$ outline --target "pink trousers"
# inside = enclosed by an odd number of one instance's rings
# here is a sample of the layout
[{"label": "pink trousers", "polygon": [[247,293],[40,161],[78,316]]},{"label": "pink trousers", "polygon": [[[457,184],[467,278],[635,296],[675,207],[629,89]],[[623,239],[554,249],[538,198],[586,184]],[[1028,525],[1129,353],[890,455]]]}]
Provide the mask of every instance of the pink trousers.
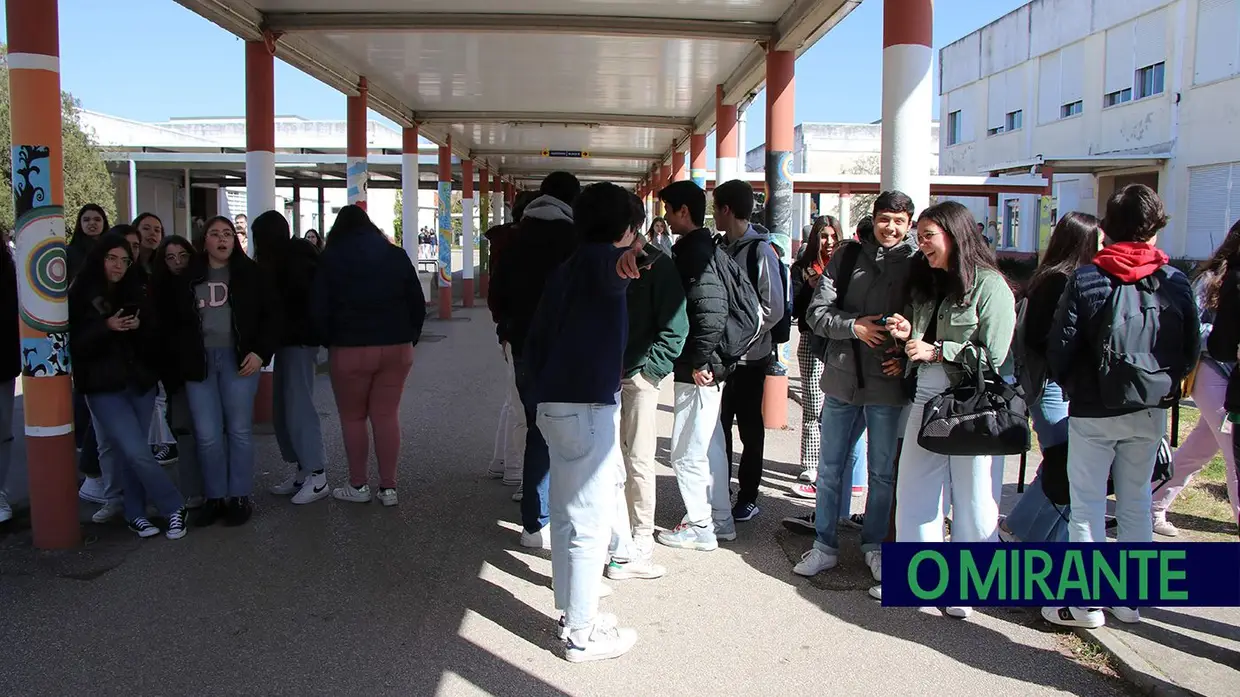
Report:
[{"label": "pink trousers", "polygon": [[381,488],[395,488],[400,446],[399,406],[405,382],[413,364],[413,347],[410,343],[388,346],[336,347],[330,348],[330,375],[340,420],[351,484],[356,488],[368,483],[369,440],[368,423],[373,435]]}]

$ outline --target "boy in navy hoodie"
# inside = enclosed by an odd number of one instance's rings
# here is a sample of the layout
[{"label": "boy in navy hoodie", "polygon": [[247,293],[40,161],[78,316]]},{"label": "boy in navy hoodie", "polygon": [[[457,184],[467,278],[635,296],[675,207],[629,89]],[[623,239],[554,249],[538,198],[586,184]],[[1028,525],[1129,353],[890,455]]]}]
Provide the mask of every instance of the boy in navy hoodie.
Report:
[{"label": "boy in navy hoodie", "polygon": [[525,361],[532,377],[537,426],[546,441],[550,457],[549,505],[553,580],[556,607],[565,613],[561,621],[567,661],[582,662],[618,657],[632,648],[637,638],[634,630],[617,628],[615,616],[598,614],[599,587],[611,537],[622,457],[619,442],[620,394],[624,352],[627,340],[627,287],[633,275],[621,270],[630,268],[640,249],[629,226],[629,193],[615,184],[599,183],[586,187],[573,203],[573,219],[580,243],[576,251],[549,278],[525,339]]}]

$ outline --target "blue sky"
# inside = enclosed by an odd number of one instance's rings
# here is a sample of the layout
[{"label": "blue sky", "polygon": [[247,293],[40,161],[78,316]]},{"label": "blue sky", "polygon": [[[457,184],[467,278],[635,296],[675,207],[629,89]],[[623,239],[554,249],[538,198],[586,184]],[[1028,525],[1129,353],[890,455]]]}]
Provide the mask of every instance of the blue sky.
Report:
[{"label": "blue sky", "polygon": [[[155,121],[175,116],[237,116],[244,115],[243,46],[235,37],[170,0],[60,0],[62,88],[72,92],[86,108],[136,120]],[[881,116],[882,0],[865,0],[849,17],[801,57],[797,64],[796,121],[873,122]],[[312,118],[344,119],[345,102],[340,93],[293,68],[276,61],[276,112]],[[935,0],[934,42],[936,50],[1024,4],[1026,0]],[[746,149],[760,145],[764,136],[764,96],[760,94],[749,112]]]}]

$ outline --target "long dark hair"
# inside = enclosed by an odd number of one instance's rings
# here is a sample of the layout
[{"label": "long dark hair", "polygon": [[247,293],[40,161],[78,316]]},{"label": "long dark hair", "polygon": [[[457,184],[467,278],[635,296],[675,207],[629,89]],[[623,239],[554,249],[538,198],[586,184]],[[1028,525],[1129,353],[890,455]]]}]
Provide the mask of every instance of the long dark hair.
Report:
[{"label": "long dark hair", "polygon": [[149,212],[140,213],[132,222],[131,226],[136,229],[138,229],[142,221],[148,218],[153,218],[160,223],[162,229],[163,224],[162,221],[157,214]]},{"label": "long dark hair", "polygon": [[814,222],[808,239],[800,251],[798,262],[805,266],[809,266],[821,258],[823,245],[823,230],[828,227],[833,231],[836,246],[842,241],[842,233],[839,222],[835,217],[828,215],[820,215]]},{"label": "long dark hair", "polygon": [[648,228],[645,236],[649,241],[653,241],[655,232],[655,226],[662,223],[663,229],[663,235],[670,235],[670,228],[663,217],[655,217]]},{"label": "long dark hair", "polygon": [[1211,310],[1217,310],[1223,282],[1229,272],[1229,261],[1240,252],[1240,220],[1237,220],[1229,230],[1224,240],[1209,259],[1202,262],[1195,271],[1195,277],[1206,279],[1204,303],[1205,308]]},{"label": "long dark hair", "polygon": [[947,271],[933,269],[923,255],[918,255],[913,262],[909,279],[909,292],[913,299],[922,302],[932,301],[941,294],[944,300],[960,304],[972,288],[979,268],[999,272],[993,252],[977,230],[976,221],[967,207],[955,201],[946,201],[925,209],[918,218],[918,227],[921,231],[923,221],[937,225],[954,242]]},{"label": "long dark hair", "polygon": [[341,208],[326,238],[326,246],[330,247],[348,237],[366,232],[383,233],[372,223],[365,210],[355,205],[350,204]]},{"label": "long dark hair", "polygon": [[152,277],[155,284],[161,285],[174,277],[165,260],[168,248],[175,245],[183,248],[193,258],[197,253],[190,240],[178,235],[166,235],[156,249],[152,257]]},{"label": "long dark hair", "polygon": [[1054,276],[1068,276],[1081,266],[1090,263],[1097,252],[1101,230],[1099,220],[1093,215],[1077,212],[1069,212],[1059,220],[1051,236],[1041,262],[1028,284],[1026,295],[1031,295],[1043,282]]},{"label": "long dark hair", "polygon": [[108,217],[106,212],[100,205],[92,203],[87,203],[81,207],[78,213],[73,235],[75,240],[79,234],[86,235],[82,231],[82,218],[86,212],[91,211],[98,213],[102,217],[103,223],[100,236],[108,232],[110,228]]},{"label": "long dark hair", "polygon": [[[101,295],[113,299],[118,297],[136,278],[132,270],[137,267],[131,248],[125,237],[114,229],[100,235],[97,243],[90,249],[80,270],[69,290],[70,297]],[[108,284],[104,268],[104,259],[113,249],[122,249],[131,260],[130,269],[115,287]]]}]

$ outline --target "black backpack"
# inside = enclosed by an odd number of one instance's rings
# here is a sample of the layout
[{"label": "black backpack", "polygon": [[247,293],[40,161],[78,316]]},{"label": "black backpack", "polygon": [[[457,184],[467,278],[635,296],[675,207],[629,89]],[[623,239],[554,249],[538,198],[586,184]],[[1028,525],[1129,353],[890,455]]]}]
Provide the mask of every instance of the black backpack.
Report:
[{"label": "black backpack", "polygon": [[1031,404],[1040,397],[1048,381],[1048,369],[1045,359],[1029,350],[1027,340],[1026,318],[1028,305],[1028,297],[1021,299],[1016,306],[1016,324],[1011,348],[1017,381],[1024,393],[1026,401]]},{"label": "black backpack", "polygon": [[721,244],[715,244],[713,265],[725,289],[728,314],[718,352],[722,365],[730,367],[744,358],[757,339],[761,328],[761,314],[758,296],[749,278]]},{"label": "black backpack", "polygon": [[[784,343],[790,340],[794,311],[792,299],[788,287],[790,278],[789,269],[777,255],[781,285],[784,289],[785,309],[783,316],[770,330],[773,346]],[[756,289],[758,281],[761,259],[761,239],[747,243],[747,269],[752,286]]]},{"label": "black backpack", "polygon": [[1182,345],[1184,317],[1158,291],[1175,267],[1165,265],[1151,275],[1131,284],[1124,284],[1110,276],[1114,288],[1094,318],[1097,322],[1092,349],[1097,362],[1099,396],[1103,405],[1111,409],[1147,408],[1164,406],[1179,396],[1179,383],[1186,366],[1171,365],[1172,361],[1183,355]]}]

